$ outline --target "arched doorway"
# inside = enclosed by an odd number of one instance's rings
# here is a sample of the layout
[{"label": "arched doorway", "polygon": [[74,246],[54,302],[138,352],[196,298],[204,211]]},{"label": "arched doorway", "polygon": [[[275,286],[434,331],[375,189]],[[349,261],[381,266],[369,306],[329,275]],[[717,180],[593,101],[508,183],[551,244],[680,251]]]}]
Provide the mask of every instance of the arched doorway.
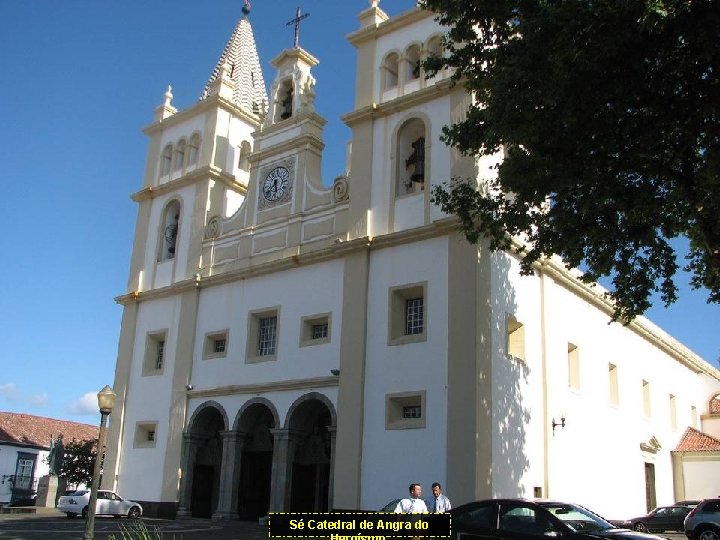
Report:
[{"label": "arched doorway", "polygon": [[222,443],[221,432],[225,430],[227,424],[224,413],[219,405],[208,403],[200,407],[193,415],[186,438],[186,453],[185,466],[183,472],[189,485],[185,489],[185,504],[189,503],[189,514],[193,517],[210,518],[218,505],[221,464],[222,462]]},{"label": "arched doorway", "polygon": [[290,408],[287,425],[296,440],[292,460],[291,479],[290,512],[323,512],[329,509],[329,499],[335,418],[334,409],[328,399],[321,394],[313,393],[302,397]]},{"label": "arched doorway", "polygon": [[241,520],[249,520],[256,521],[259,517],[267,515],[269,509],[273,450],[273,439],[270,430],[277,426],[277,415],[271,403],[261,397],[246,404],[240,412],[237,424],[237,429],[244,438],[241,455],[240,466],[240,479],[238,488],[238,515]]}]

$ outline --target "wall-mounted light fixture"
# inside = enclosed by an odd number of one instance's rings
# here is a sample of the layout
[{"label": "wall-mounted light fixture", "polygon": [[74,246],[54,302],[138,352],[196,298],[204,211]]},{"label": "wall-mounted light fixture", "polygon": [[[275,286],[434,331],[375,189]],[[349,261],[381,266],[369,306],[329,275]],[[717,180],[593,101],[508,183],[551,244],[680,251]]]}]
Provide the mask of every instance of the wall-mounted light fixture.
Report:
[{"label": "wall-mounted light fixture", "polygon": [[559,427],[563,429],[565,428],[566,423],[566,419],[563,415],[562,417],[561,415],[560,422],[556,422],[554,418],[553,418],[551,424],[552,428],[554,434],[556,428]]},{"label": "wall-mounted light fixture", "polygon": [[340,374],[340,370],[338,369],[331,369],[330,371],[333,376],[339,376]]}]

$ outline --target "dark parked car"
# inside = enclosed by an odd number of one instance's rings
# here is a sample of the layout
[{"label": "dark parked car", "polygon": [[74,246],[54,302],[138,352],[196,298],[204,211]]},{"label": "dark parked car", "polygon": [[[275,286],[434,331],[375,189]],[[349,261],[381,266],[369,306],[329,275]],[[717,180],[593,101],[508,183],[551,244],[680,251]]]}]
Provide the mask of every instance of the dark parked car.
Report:
[{"label": "dark parked car", "polygon": [[648,531],[658,531],[662,532],[667,530],[680,531],[684,530],[684,522],[685,518],[692,509],[690,506],[673,505],[655,508],[647,515],[630,519],[622,525],[637,531],[647,532]]},{"label": "dark parked car", "polygon": [[553,538],[561,538],[565,540],[596,540],[600,538],[623,540],[662,540],[658,536],[615,527],[603,518],[580,506],[569,503],[542,500],[504,499],[493,499],[469,503],[451,510],[453,536],[455,540],[533,540]]},{"label": "dark parked car", "polygon": [[685,519],[684,528],[685,533],[689,540],[720,540],[720,498],[702,500],[699,505],[692,509]]}]

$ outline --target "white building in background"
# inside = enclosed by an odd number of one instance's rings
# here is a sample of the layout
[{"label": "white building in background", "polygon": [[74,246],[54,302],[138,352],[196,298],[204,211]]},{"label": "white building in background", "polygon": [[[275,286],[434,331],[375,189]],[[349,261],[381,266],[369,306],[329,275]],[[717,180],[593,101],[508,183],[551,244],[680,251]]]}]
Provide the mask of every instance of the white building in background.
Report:
[{"label": "white building in background", "polygon": [[391,19],[373,2],[359,16],[361,27],[347,38],[358,49],[355,109],[342,118],[353,129],[349,173],[325,188],[320,176],[324,120],[314,108],[316,58],[301,48],[283,50],[272,62],[276,73],[267,96],[249,20],[240,19],[200,101],[185,111],[175,111],[170,90],[146,133],[150,140],[143,187],[132,196],[139,207],[128,289],[118,300],[124,307],[115,382],[118,399],[111,421],[104,485],[142,503],[148,514],[254,519],[270,510],[373,509],[405,493],[410,482],[441,482],[455,504],[493,496],[552,497],[582,503],[609,517],[623,518],[675,500],[671,452],[688,426],[718,436],[720,415],[708,406],[720,390],[720,372],[642,317],[626,327],[608,324],[610,308],[597,290],[586,286],[554,260],[537,266],[533,276],[520,276],[518,257],[470,245],[457,233],[455,221],[430,203],[430,187],[453,177],[479,178],[490,164],[459,155],[439,142],[440,130],[463,112],[469,99],[461,86],[450,86],[447,72],[426,80],[417,61],[440,48],[441,29],[430,14],[415,8]]}]

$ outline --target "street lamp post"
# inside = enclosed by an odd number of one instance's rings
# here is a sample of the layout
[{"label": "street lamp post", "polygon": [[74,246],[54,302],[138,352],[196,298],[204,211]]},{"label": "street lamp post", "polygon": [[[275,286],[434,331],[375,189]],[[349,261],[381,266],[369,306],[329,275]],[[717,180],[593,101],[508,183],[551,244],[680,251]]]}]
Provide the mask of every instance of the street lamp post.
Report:
[{"label": "street lamp post", "polygon": [[94,522],[98,489],[102,462],[103,458],[106,439],[106,421],[113,408],[116,396],[112,388],[106,385],[97,395],[101,419],[97,452],[91,486],[91,491],[83,540],[94,540]]}]

